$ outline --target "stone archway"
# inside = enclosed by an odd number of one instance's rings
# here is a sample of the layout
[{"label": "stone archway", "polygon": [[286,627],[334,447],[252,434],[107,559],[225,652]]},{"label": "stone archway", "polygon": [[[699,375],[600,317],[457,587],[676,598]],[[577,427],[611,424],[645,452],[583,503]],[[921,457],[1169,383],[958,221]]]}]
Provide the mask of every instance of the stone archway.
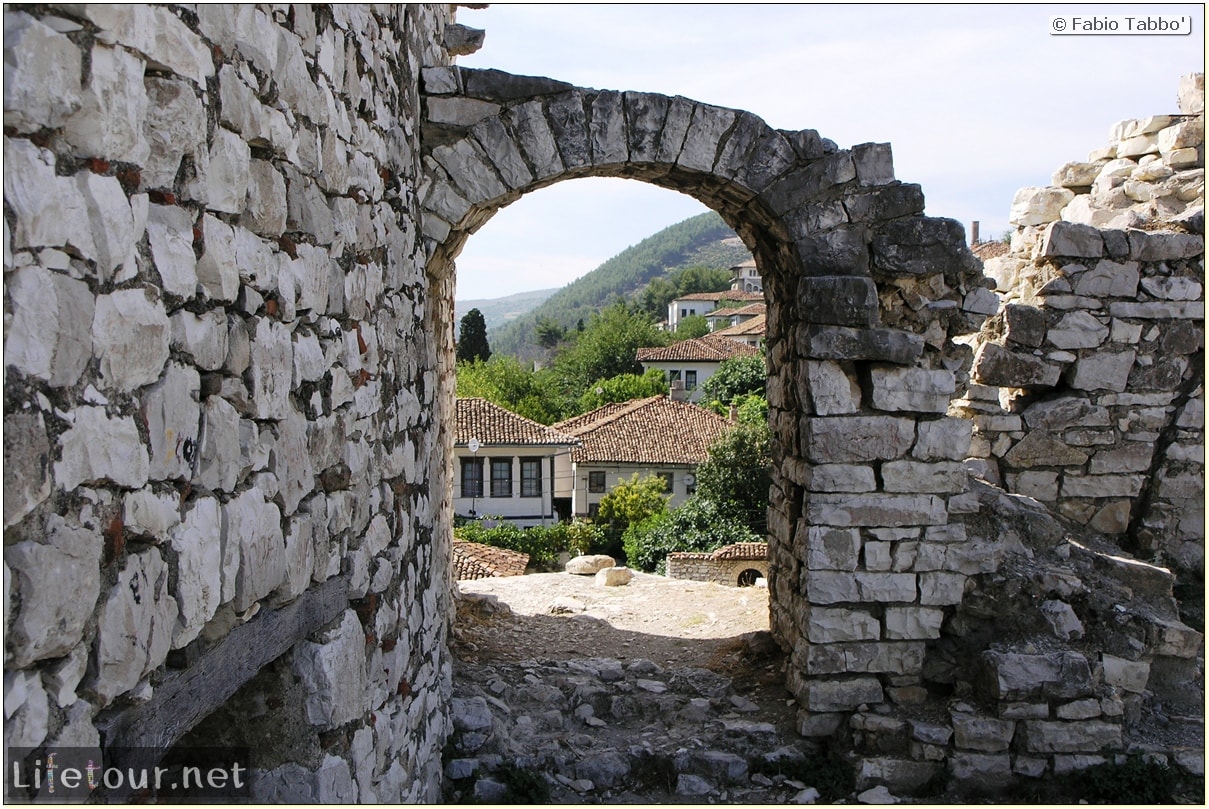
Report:
[{"label": "stone archway", "polygon": [[812,130],[777,131],[750,113],[657,94],[590,90],[547,79],[449,67],[425,69],[423,236],[432,283],[450,285],[455,258],[468,238],[498,210],[534,190],[568,179],[592,176],[630,177],[691,195],[718,212],[743,239],[763,275],[768,303],[768,391],[774,443],[774,470],[769,519],[771,628],[779,643],[793,652],[789,686],[805,709],[804,734],[830,734],[846,711],[885,700],[885,689],[919,684],[925,641],[938,635],[944,606],[961,602],[966,575],[948,564],[916,559],[919,544],[961,541],[965,528],[948,517],[967,509],[964,459],[970,438],[970,422],[945,416],[950,399],[965,386],[972,353],[952,338],[976,331],[996,303],[957,222],[924,217],[921,188],[895,181],[889,145],[867,143],[844,151]]}]

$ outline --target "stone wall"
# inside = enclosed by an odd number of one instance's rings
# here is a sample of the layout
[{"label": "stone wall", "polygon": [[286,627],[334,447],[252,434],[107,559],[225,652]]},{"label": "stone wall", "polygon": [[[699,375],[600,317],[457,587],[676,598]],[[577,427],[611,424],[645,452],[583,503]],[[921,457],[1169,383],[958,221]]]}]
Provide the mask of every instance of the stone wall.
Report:
[{"label": "stone wall", "polygon": [[1010,254],[987,261],[987,273],[996,280],[1003,306],[978,339],[973,385],[956,409],[976,424],[971,454],[979,458],[978,473],[1012,492],[1036,498],[1078,523],[1112,536],[1132,552],[1199,575],[1204,563],[1204,75],[1184,76],[1179,89],[1180,113],[1121,121],[1111,129],[1109,145],[1056,170],[1050,187],[1021,189],[1012,205],[1011,220],[1016,226]]},{"label": "stone wall", "polygon": [[768,562],[763,560],[719,559],[705,553],[671,553],[667,558],[667,574],[669,578],[715,583],[728,586],[738,586],[740,575],[749,570],[758,572],[760,577],[766,579],[768,574]]},{"label": "stone wall", "polygon": [[[260,797],[298,801],[430,801],[436,799],[451,677],[445,643],[449,613],[449,405],[452,279],[429,277],[420,242],[419,77],[422,67],[449,64],[445,36],[462,46],[448,6],[46,5],[5,7],[4,172],[5,399],[4,406],[5,745],[169,745],[198,722],[191,744],[219,741],[256,748]],[[235,722],[202,721],[226,702],[239,686]]]}]

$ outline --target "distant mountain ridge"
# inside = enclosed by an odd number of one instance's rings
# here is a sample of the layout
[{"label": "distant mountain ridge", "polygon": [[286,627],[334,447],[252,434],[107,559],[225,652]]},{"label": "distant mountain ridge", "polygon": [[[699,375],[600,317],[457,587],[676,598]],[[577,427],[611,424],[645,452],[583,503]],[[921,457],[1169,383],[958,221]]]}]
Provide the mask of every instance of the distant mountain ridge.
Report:
[{"label": "distant mountain ridge", "polygon": [[538,349],[534,336],[535,325],[541,320],[550,319],[569,329],[619,298],[631,299],[654,278],[670,275],[681,269],[694,266],[724,269],[737,265],[750,258],[750,253],[735,233],[716,212],[709,211],[665,228],[607,260],[598,267],[554,293],[539,305],[501,326],[493,327],[489,324],[489,339],[493,352],[513,355],[526,359],[537,355]]},{"label": "distant mountain ridge", "polygon": [[558,291],[558,287],[541,290],[522,292],[498,298],[484,299],[455,300],[455,324],[460,323],[461,318],[471,310],[477,308],[483,316],[489,330],[501,326],[514,319],[523,315],[538,306]]}]

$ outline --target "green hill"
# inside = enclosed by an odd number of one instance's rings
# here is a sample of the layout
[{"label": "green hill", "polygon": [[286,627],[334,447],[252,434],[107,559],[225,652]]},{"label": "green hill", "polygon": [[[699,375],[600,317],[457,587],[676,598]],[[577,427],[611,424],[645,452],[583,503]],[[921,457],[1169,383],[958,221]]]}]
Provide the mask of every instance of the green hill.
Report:
[{"label": "green hill", "polygon": [[503,297],[491,299],[472,299],[455,301],[455,324],[460,323],[461,318],[469,311],[476,308],[481,312],[489,330],[500,326],[532,310],[558,291],[557,288],[517,293]]},{"label": "green hill", "polygon": [[734,233],[715,212],[710,211],[665,228],[604,262],[600,266],[554,293],[540,305],[503,325],[490,329],[489,338],[493,352],[513,355],[525,359],[536,357],[539,351],[534,334],[535,325],[541,320],[551,320],[568,329],[574,328],[580,319],[587,321],[592,313],[598,311],[619,298],[634,300],[653,279],[667,277],[688,267],[701,266],[713,269],[726,269],[750,258],[750,253]]}]

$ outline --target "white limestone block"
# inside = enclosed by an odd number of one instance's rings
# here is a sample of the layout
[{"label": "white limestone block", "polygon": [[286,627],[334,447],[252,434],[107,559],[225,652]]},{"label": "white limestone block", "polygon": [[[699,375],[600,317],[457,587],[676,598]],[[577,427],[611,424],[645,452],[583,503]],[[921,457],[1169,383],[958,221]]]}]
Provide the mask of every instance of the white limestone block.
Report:
[{"label": "white limestone block", "polygon": [[235,302],[239,287],[239,270],[237,262],[234,230],[228,225],[209,214],[205,214],[202,221],[202,229],[205,242],[205,251],[197,263],[196,267],[198,279],[207,295],[214,300],[222,302]]},{"label": "white limestone block", "polygon": [[107,480],[125,488],[136,489],[145,485],[148,479],[149,465],[147,449],[141,442],[134,420],[129,417],[108,418],[103,407],[82,406],[74,411],[74,423],[59,439],[61,458],[55,465],[55,480],[60,488],[70,490],[85,482]]},{"label": "white limestone block", "polygon": [[1018,226],[1040,225],[1055,221],[1059,218],[1061,211],[1076,195],[1067,188],[1030,186],[1019,189],[1014,197],[1009,214],[1009,223]]},{"label": "white limestone block", "polygon": [[361,716],[368,706],[363,704],[366,685],[364,632],[354,612],[346,609],[337,624],[320,635],[321,642],[303,641],[294,648],[293,670],[300,680],[306,694],[305,709],[308,722],[322,729],[337,727]]},{"label": "white limestone block", "polygon": [[[265,500],[263,491],[254,486],[223,506],[223,545],[224,551],[223,588],[224,602],[229,591],[234,609],[242,612],[275,590],[281,583],[285,575],[284,542],[279,511],[276,504]],[[238,559],[238,566],[233,585],[229,578],[232,555]]]},{"label": "white limestone block", "polygon": [[148,75],[144,82],[148,100],[143,131],[149,153],[142,167],[142,185],[147,188],[173,188],[183,157],[187,155],[198,161],[201,156],[208,154],[206,143],[206,112],[197,94],[197,87],[190,82]]},{"label": "white limestone block", "polygon": [[147,232],[153,258],[164,289],[170,293],[188,299],[196,296],[198,283],[197,264],[193,246],[193,218],[186,209],[175,206],[152,205],[149,210]]},{"label": "white limestone block", "polygon": [[150,474],[153,480],[187,479],[191,476],[192,464],[196,457],[200,418],[200,378],[197,370],[174,362],[169,364],[161,380],[149,389],[143,397],[143,408],[150,440],[151,459]]},{"label": "white limestone block", "polygon": [[11,305],[12,317],[8,324],[4,350],[6,364],[57,386],[72,386],[78,381],[93,353],[91,328],[93,319],[94,299],[86,284],[63,275],[35,266],[27,266],[8,276],[5,283]]},{"label": "white limestone block", "polygon": [[93,353],[100,361],[101,378],[107,387],[124,391],[132,390],[156,381],[163,370],[169,354],[170,326],[162,301],[151,300],[143,289],[127,289],[100,296],[97,300],[92,325]]},{"label": "white limestone block", "polygon": [[223,365],[228,353],[228,338],[227,317],[221,309],[207,311],[200,315],[196,315],[184,309],[179,309],[170,316],[171,330],[171,347],[191,355],[196,366],[203,371],[214,371],[220,369]]},{"label": "white limestone block", "polygon": [[4,14],[4,125],[14,127],[23,132],[36,131],[41,128],[58,128],[82,104],[82,55],[79,48],[67,37],[24,12],[12,12]]},{"label": "white limestone block", "polygon": [[134,5],[84,4],[77,7],[81,14],[99,27],[98,37],[104,41],[120,43],[145,55],[150,61],[164,66],[204,87],[208,77],[214,75],[213,57],[209,47],[167,8]]},{"label": "white limestone block", "polygon": [[5,164],[3,173],[4,199],[16,216],[16,222],[11,234],[12,248],[37,247],[75,247],[82,255],[93,257],[96,253],[88,210],[75,178],[55,176],[56,159],[53,153],[26,140],[5,138],[3,151]]},{"label": "white limestone block", "polygon": [[169,651],[177,612],[176,600],[168,593],[169,571],[158,550],[154,548],[129,556],[98,616],[95,680],[90,685],[102,706],[135,687],[145,675],[163,663]]},{"label": "white limestone block", "polygon": [[171,545],[176,554],[176,585],[173,592],[178,608],[172,636],[172,648],[181,648],[196,638],[208,620],[214,616],[221,602],[222,544],[215,539],[221,535],[222,514],[219,502],[215,498],[204,497],[197,500],[171,534]]},{"label": "white limestone block", "polygon": [[144,61],[124,49],[97,45],[92,50],[88,85],[83,88],[80,108],[65,121],[64,137],[82,154],[106,159],[140,164],[148,157],[150,150],[143,133],[148,100],[144,87]]},{"label": "white limestone block", "polygon": [[248,192],[251,156],[248,144],[238,135],[219,126],[214,132],[209,154],[209,166],[205,176],[206,188],[206,203],[209,210],[230,213],[241,213],[245,208]]},{"label": "white limestone block", "polygon": [[289,402],[293,369],[292,344],[289,332],[283,325],[267,318],[261,318],[257,322],[251,344],[251,402],[257,419],[285,419],[290,411]]},{"label": "white limestone block", "polygon": [[201,407],[203,423],[200,435],[198,471],[196,482],[210,490],[233,491],[242,469],[239,429],[240,417],[234,407],[220,396],[209,396]]},{"label": "white limestone block", "polygon": [[[48,519],[45,541],[24,541],[5,548],[5,563],[11,572],[13,584],[21,605],[12,618],[6,646],[6,656],[15,667],[22,668],[42,659],[58,657],[67,653],[80,642],[87,622],[91,616],[99,594],[100,578],[99,570],[103,540],[96,531],[68,524],[57,514]],[[71,598],[64,598],[64,593],[71,593]]]},{"label": "white limestone block", "polygon": [[123,528],[134,536],[141,535],[151,537],[157,541],[166,540],[170,531],[180,522],[180,497],[174,491],[158,494],[148,487],[139,490],[126,493],[123,498]]}]

